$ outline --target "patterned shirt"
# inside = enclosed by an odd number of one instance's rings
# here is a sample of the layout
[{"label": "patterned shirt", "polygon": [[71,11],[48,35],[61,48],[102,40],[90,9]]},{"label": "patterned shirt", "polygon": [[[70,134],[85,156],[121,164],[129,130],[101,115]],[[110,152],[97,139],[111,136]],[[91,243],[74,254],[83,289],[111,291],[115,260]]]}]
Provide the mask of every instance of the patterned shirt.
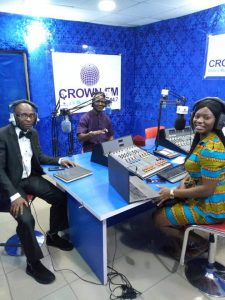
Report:
[{"label": "patterned shirt", "polygon": [[185,167],[191,177],[197,184],[201,184],[202,177],[208,180],[218,180],[216,188],[213,195],[205,198],[198,198],[196,204],[194,208],[196,212],[205,217],[206,215],[217,218],[225,218],[225,148],[223,144],[216,134],[217,133],[211,132],[208,136],[203,139],[198,143],[193,152],[187,160],[185,164]]}]

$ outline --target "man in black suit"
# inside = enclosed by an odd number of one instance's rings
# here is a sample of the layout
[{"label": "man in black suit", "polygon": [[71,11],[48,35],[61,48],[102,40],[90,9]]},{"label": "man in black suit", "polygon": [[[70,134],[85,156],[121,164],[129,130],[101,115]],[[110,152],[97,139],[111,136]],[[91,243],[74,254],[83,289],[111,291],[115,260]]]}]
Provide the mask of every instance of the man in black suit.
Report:
[{"label": "man in black suit", "polygon": [[33,127],[37,119],[37,107],[32,103],[26,100],[20,100],[15,102],[11,106],[13,119],[11,124],[0,129],[0,195],[1,193],[0,205],[7,209],[18,223],[17,232],[27,258],[27,263],[26,272],[37,281],[44,284],[50,283],[55,280],[55,275],[42,264],[40,259],[44,257],[35,236],[34,230],[35,222],[29,206],[27,202],[27,195],[30,194],[42,198],[51,205],[50,212],[50,228],[47,233],[46,244],[67,251],[72,250],[73,246],[70,242],[60,237],[58,232],[68,228],[67,209],[66,195],[54,185],[42,177],[43,171],[40,164],[60,164],[67,167],[76,165],[68,160],[47,156],[41,150],[37,131]]}]

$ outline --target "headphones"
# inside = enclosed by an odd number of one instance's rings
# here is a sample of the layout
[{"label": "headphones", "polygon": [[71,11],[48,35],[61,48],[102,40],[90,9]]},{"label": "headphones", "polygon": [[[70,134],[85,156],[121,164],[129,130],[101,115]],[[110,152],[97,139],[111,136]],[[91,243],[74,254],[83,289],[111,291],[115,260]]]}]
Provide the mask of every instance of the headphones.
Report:
[{"label": "headphones", "polygon": [[218,119],[217,119],[215,123],[214,128],[218,130],[222,130],[222,129],[225,125],[225,101],[217,97],[205,97],[195,102],[193,108],[193,112],[192,110],[190,121],[192,129],[193,127],[193,120],[195,113],[197,109],[200,104],[210,100],[214,101],[220,104],[221,108],[221,112]]},{"label": "headphones", "polygon": [[[94,106],[95,102],[96,101],[97,102],[97,100],[96,100],[95,100],[96,96],[98,96],[99,95],[104,97],[105,99],[106,97],[104,92],[96,91],[98,92],[94,92],[91,94],[92,100],[92,108]],[[104,101],[106,107],[106,102],[104,99]]]},{"label": "headphones", "polygon": [[15,126],[17,126],[17,122],[16,119],[17,119],[15,115],[15,109],[18,105],[22,103],[26,103],[33,107],[36,113],[36,117],[34,121],[34,125],[36,125],[39,120],[37,112],[38,112],[38,107],[33,103],[32,102],[25,99],[21,99],[23,100],[18,100],[13,102],[9,104],[9,112],[10,110],[9,122],[10,122]]}]

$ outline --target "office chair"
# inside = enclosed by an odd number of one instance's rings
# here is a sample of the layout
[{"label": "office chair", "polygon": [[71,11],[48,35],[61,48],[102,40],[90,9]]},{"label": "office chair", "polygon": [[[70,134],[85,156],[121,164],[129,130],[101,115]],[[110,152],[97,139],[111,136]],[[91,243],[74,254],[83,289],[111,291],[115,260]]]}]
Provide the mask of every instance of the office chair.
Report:
[{"label": "office chair", "polygon": [[[15,234],[12,236],[5,242],[0,243],[0,247],[4,247],[7,254],[11,256],[21,256],[23,255],[23,251],[21,243],[19,238],[17,234]],[[35,230],[35,235],[40,246],[42,246],[44,242],[45,238],[43,234],[39,231]],[[27,194],[27,200],[30,207],[34,199],[34,196],[29,194],[28,196]],[[8,211],[2,209],[0,212],[6,213],[5,212],[9,213],[8,212]]]},{"label": "office chair", "polygon": [[209,247],[208,258],[195,258],[186,263],[185,270],[185,274],[187,279],[190,283],[201,291],[211,296],[221,297],[225,297],[225,267],[219,263],[215,261],[217,237],[221,236],[225,237],[225,222],[221,224],[205,225],[191,225],[187,227],[185,231],[184,236],[181,254],[180,260],[180,264],[184,266],[184,261],[188,239],[190,230],[197,230],[209,233]]},{"label": "office chair", "polygon": [[[157,135],[157,133],[158,127],[148,127],[150,128],[145,128],[145,138],[147,139],[151,138],[155,138]],[[160,126],[160,129],[165,129],[165,126]]]}]

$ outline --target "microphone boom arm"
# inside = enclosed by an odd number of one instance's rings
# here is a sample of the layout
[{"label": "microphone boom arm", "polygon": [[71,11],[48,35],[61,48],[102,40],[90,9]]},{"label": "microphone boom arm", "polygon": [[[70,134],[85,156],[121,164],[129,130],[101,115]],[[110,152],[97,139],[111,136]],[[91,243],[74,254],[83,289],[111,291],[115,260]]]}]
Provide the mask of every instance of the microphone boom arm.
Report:
[{"label": "microphone boom arm", "polygon": [[[60,114],[58,115],[63,115],[63,116],[72,114],[77,111],[85,107],[98,101],[100,100],[96,99],[95,101],[93,97],[92,99],[90,99],[79,104],[71,108],[66,109],[62,109],[60,110]],[[54,114],[58,114],[57,113],[60,107],[59,101],[60,102],[60,98],[59,100],[57,103],[56,107],[58,107],[54,113]],[[106,101],[107,103],[107,100]]]},{"label": "microphone boom arm", "polygon": [[[155,150],[157,150],[159,145],[160,127],[162,111],[162,109],[164,105],[177,106],[181,105],[185,106],[187,99],[186,97],[178,95],[178,94],[172,91],[170,91],[170,93],[173,97],[174,96],[178,98],[175,100],[170,100],[167,98],[168,94],[169,93],[163,94],[160,100],[160,104],[158,117],[157,124],[157,133],[155,141]],[[165,89],[164,91],[166,91]]]},{"label": "microphone boom arm", "polygon": [[[56,104],[56,106],[54,112],[52,112],[52,144],[53,156],[57,156],[59,155],[58,142],[58,134],[56,128],[56,117],[59,116],[64,116],[64,117],[68,116],[69,120],[71,123],[72,124],[70,115],[75,112],[85,107],[98,101],[98,99],[94,100],[94,98],[90,99],[71,108],[66,108],[60,109],[60,102],[61,98],[59,98]],[[68,155],[72,155],[73,153],[73,144],[74,146],[73,139],[73,132],[71,131],[69,132],[68,133],[68,140],[69,146]]]}]

